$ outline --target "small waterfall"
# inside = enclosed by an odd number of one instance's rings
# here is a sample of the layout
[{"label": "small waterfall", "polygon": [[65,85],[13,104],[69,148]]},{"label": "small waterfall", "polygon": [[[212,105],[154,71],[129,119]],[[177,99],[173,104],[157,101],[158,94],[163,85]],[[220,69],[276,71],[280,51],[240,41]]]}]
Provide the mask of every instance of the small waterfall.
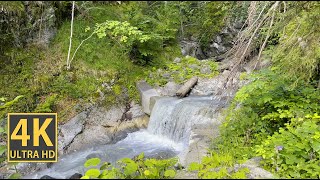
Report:
[{"label": "small waterfall", "polygon": [[211,97],[191,97],[180,99],[170,97],[168,98],[162,98],[157,101],[152,111],[148,127],[148,131],[153,134],[160,135],[168,138],[178,143],[187,144],[191,132],[191,128],[194,124],[198,124],[207,123],[213,118],[214,104]]},{"label": "small waterfall", "polygon": [[144,152],[147,157],[159,157],[159,154],[166,154],[166,158],[182,155],[183,152],[186,146],[188,146],[192,125],[197,124],[206,123],[213,120],[214,110],[217,104],[212,97],[189,97],[181,99],[173,97],[164,97],[157,100],[151,113],[149,124],[147,129],[143,129],[139,131],[131,133],[124,139],[114,144],[110,144],[97,146],[87,149],[65,155],[59,158],[58,162],[54,164],[49,168],[24,177],[25,178],[39,178],[45,175],[48,175],[55,178],[68,178],[75,173],[79,173],[84,174],[86,170],[83,165],[86,160],[93,157],[99,157],[103,162],[106,161],[115,164],[117,160],[126,157],[131,158],[143,152]]}]

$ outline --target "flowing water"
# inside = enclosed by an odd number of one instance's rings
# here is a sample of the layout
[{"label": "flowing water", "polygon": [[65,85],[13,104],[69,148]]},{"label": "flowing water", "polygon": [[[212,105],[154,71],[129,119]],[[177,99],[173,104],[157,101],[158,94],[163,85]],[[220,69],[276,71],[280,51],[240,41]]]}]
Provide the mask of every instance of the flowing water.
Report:
[{"label": "flowing water", "polygon": [[71,153],[60,157],[57,163],[55,163],[49,168],[24,177],[25,178],[39,178],[45,175],[48,175],[55,178],[68,178],[76,173],[84,174],[86,170],[83,165],[86,160],[93,157],[99,157],[103,162],[106,161],[115,164],[117,160],[126,157],[132,158],[144,151],[146,157],[150,157],[167,158],[177,156],[183,158],[184,151],[188,145],[192,126],[194,124],[208,123],[213,117],[215,104],[211,97],[189,97],[181,99],[170,97],[165,97],[157,100],[151,113],[149,124],[147,129],[143,129],[137,132],[129,133],[127,137],[115,144],[101,145]]}]

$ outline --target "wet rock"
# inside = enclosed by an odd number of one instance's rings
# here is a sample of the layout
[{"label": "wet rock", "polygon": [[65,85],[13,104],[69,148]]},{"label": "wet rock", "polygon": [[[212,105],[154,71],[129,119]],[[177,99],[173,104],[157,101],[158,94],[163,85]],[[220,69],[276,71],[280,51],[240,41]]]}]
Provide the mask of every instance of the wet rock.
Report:
[{"label": "wet rock", "polygon": [[119,126],[114,130],[116,130],[113,134],[112,139],[112,143],[118,142],[119,141],[125,138],[126,138],[129,133],[137,131],[140,129],[147,128],[149,120],[149,116],[145,115],[132,119],[131,121],[127,121],[123,123],[119,124]]},{"label": "wet rock", "polygon": [[100,158],[100,160],[103,156],[104,158],[104,155],[99,153],[91,153],[93,154],[89,154],[86,158],[87,160],[93,158]]},{"label": "wet rock", "polygon": [[43,176],[39,179],[57,179],[50,176],[46,175],[44,176]]},{"label": "wet rock", "polygon": [[69,179],[80,179],[82,176],[82,174],[78,173],[73,174],[70,178],[69,176]]}]

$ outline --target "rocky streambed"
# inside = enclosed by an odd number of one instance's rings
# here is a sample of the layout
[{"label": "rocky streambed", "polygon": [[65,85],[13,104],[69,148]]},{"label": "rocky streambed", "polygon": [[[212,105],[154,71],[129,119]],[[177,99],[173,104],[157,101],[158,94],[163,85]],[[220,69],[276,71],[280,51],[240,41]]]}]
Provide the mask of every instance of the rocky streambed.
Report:
[{"label": "rocky streambed", "polygon": [[[132,157],[144,151],[148,157],[166,158],[178,155],[181,165],[186,166],[192,162],[200,162],[203,156],[207,155],[207,151],[211,140],[219,135],[219,126],[223,119],[222,110],[228,106],[228,102],[232,99],[238,87],[246,82],[240,82],[237,77],[233,82],[234,86],[224,86],[225,80],[231,71],[224,70],[218,76],[209,79],[199,78],[197,85],[191,90],[189,97],[180,99],[174,96],[176,91],[181,86],[172,82],[167,83],[164,87],[159,87],[153,88],[145,82],[138,82],[137,87],[141,96],[141,105],[131,102],[129,108],[124,106],[114,106],[108,109],[101,107],[91,106],[71,119],[66,123],[59,126],[59,135],[58,139],[59,155],[60,158],[58,163],[22,163],[17,166],[18,170],[26,177],[37,178],[46,178],[53,177],[64,178],[77,177],[84,172],[83,164],[87,158],[98,157],[105,161],[113,162],[123,157]],[[189,178],[195,175],[184,171],[179,171],[177,178]],[[253,169],[252,172],[259,172],[264,170],[251,164],[249,160],[249,166]],[[252,178],[260,177],[256,174]],[[270,177],[265,174],[263,177]],[[235,75],[239,77],[240,73]]]}]

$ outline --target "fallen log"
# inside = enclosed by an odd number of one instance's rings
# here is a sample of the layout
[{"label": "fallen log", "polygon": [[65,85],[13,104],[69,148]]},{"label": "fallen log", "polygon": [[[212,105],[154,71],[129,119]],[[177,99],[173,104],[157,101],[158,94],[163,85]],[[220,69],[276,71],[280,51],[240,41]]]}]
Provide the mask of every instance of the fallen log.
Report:
[{"label": "fallen log", "polygon": [[181,98],[186,96],[190,91],[196,84],[198,80],[198,77],[193,77],[187,81],[176,93],[177,96]]}]

